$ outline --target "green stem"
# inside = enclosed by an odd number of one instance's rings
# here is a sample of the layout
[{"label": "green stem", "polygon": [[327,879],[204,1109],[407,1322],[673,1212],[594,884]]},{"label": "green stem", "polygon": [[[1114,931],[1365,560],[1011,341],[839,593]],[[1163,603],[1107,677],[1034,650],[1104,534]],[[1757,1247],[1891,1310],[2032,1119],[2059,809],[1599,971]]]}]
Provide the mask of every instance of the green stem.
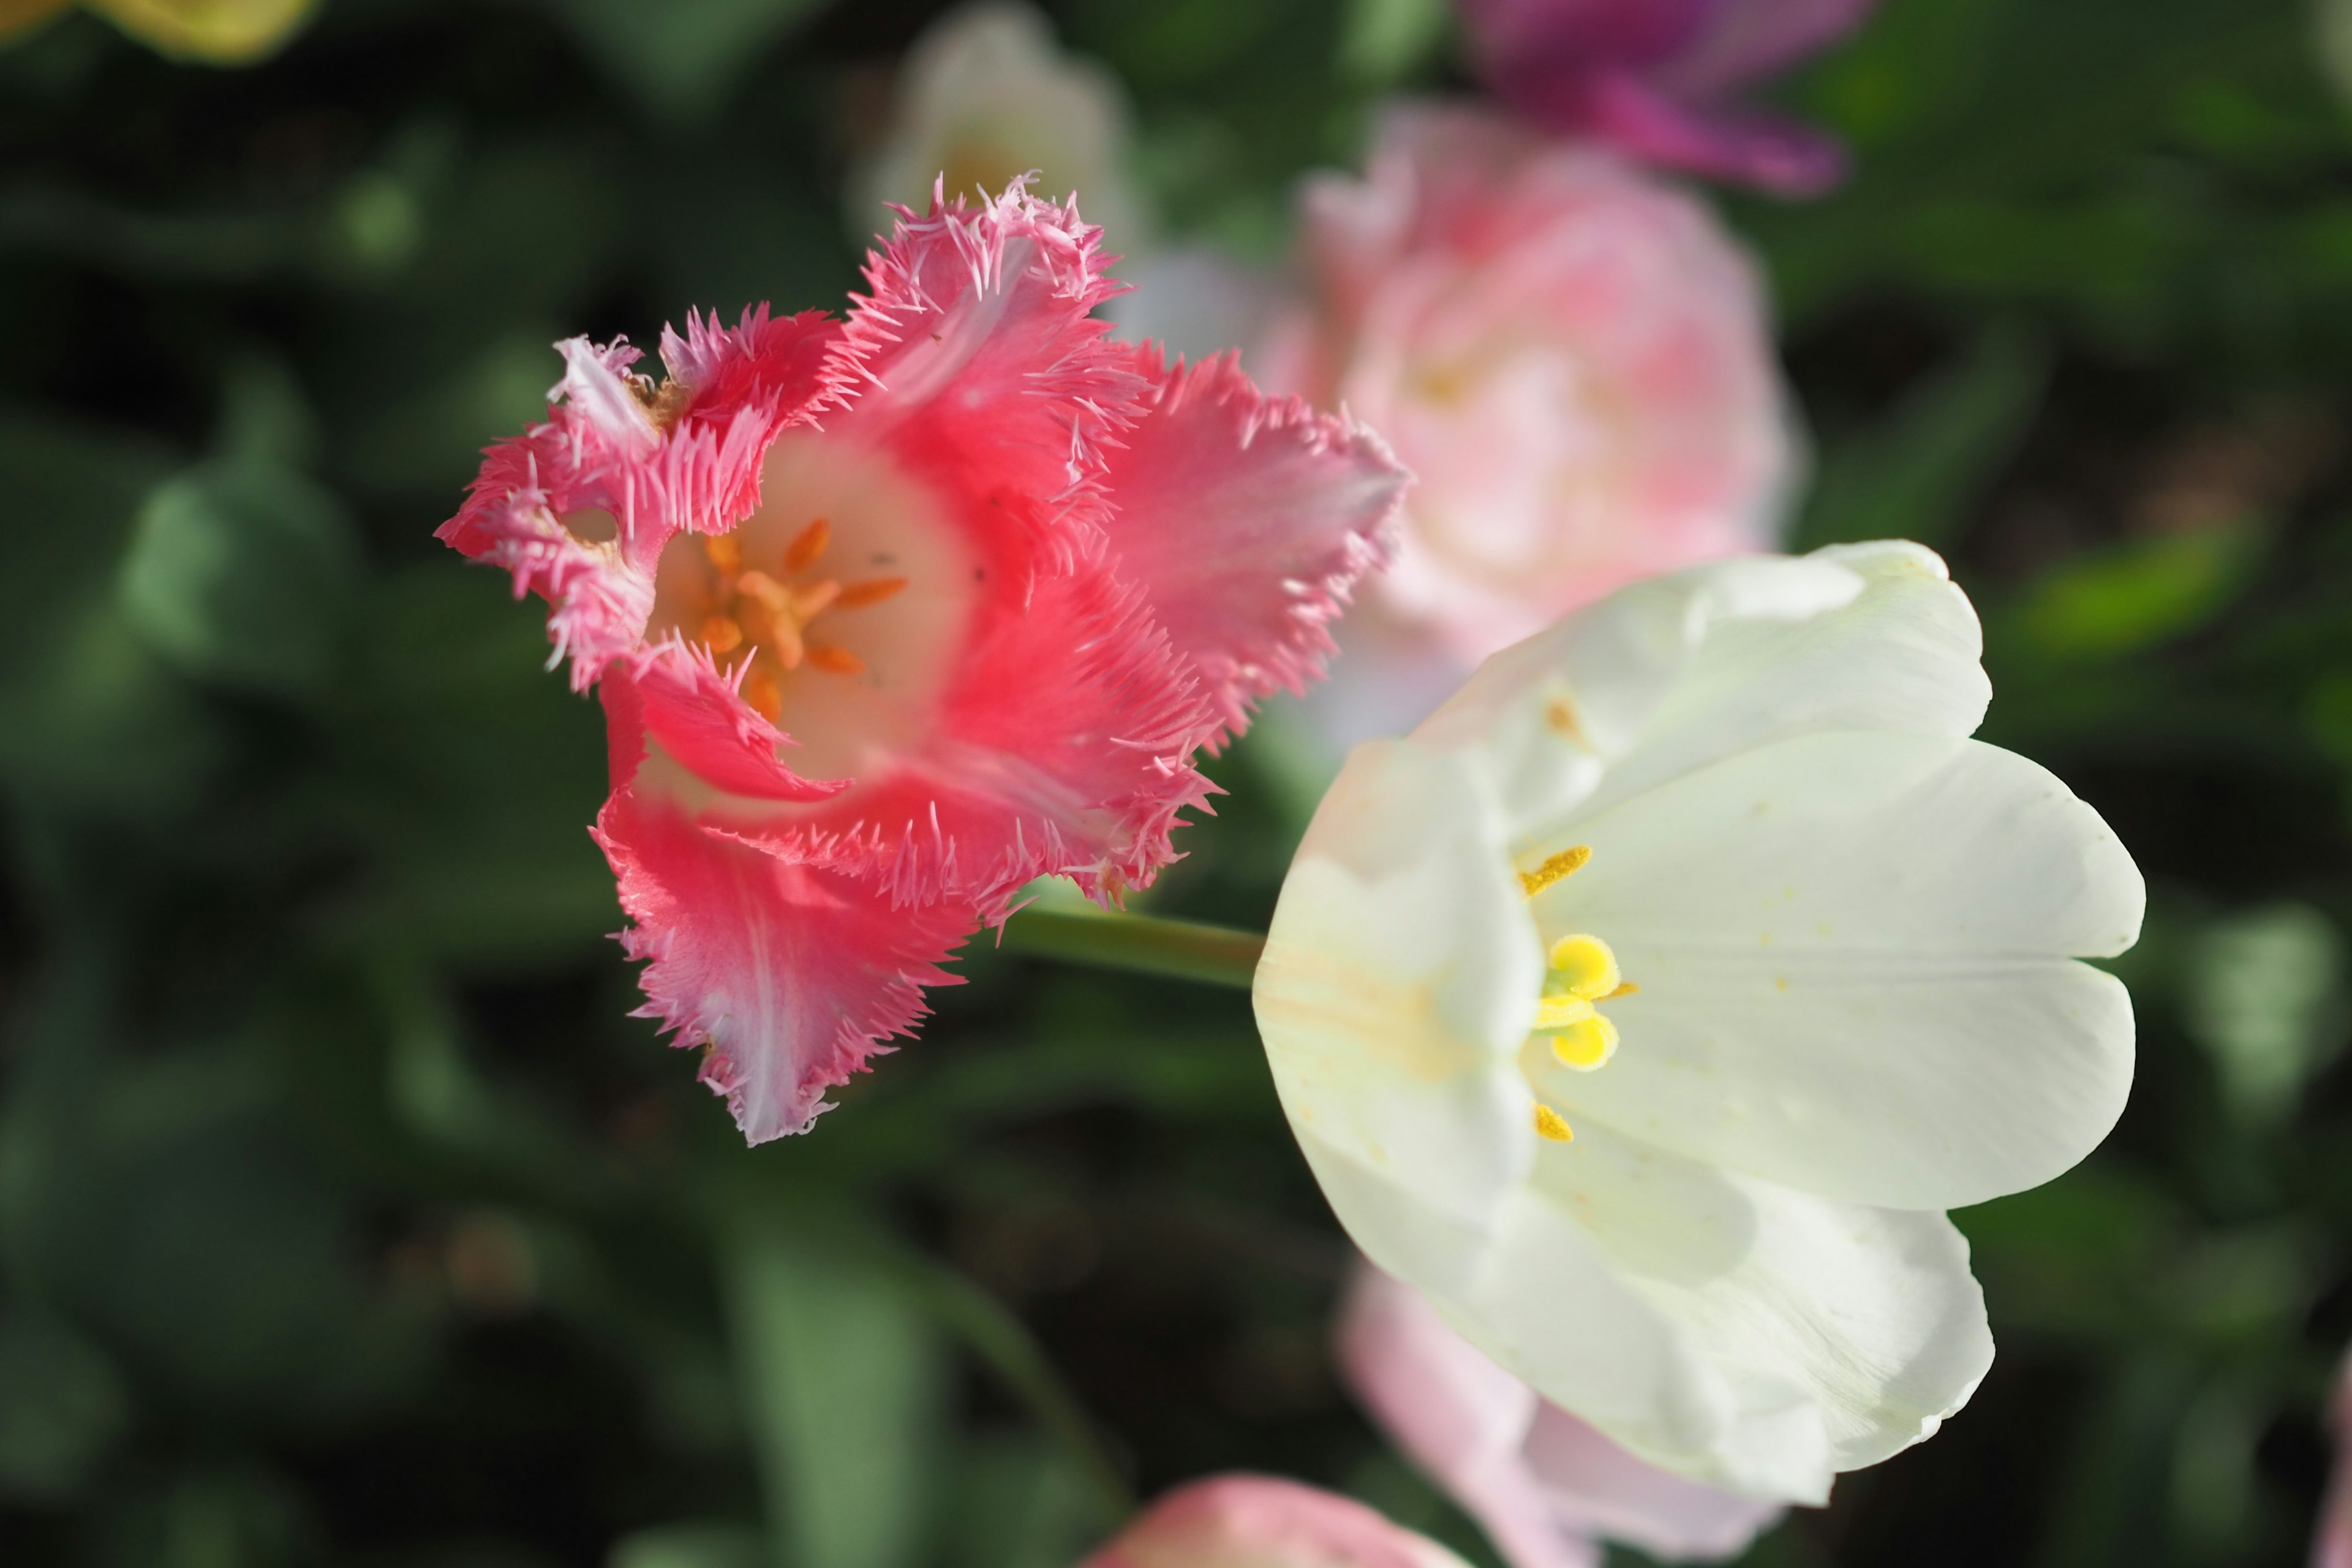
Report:
[{"label": "green stem", "polygon": [[1266,939],[1261,934],[1223,926],[1137,915],[1084,914],[1030,910],[1013,916],[1004,928],[1003,947],[1009,951],[1078,963],[1248,990]]}]

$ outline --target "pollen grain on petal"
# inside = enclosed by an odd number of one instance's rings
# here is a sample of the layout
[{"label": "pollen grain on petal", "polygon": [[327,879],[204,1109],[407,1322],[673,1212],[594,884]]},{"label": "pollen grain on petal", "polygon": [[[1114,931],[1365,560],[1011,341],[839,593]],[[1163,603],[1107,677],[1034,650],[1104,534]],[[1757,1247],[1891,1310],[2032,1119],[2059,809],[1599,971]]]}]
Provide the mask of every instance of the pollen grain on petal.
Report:
[{"label": "pollen grain on petal", "polygon": [[1551,1107],[1539,1102],[1535,1106],[1534,1119],[1535,1128],[1539,1136],[1548,1141],[1563,1143],[1572,1142],[1574,1135],[1570,1124]]},{"label": "pollen grain on petal", "polygon": [[783,568],[788,573],[797,573],[813,563],[825,552],[830,543],[831,526],[828,518],[819,517],[811,521],[790,542],[783,558]]},{"label": "pollen grain on petal", "polygon": [[1531,899],[1545,889],[1576,872],[1591,859],[1591,852],[1590,846],[1575,846],[1547,858],[1534,871],[1518,873],[1526,896]]}]

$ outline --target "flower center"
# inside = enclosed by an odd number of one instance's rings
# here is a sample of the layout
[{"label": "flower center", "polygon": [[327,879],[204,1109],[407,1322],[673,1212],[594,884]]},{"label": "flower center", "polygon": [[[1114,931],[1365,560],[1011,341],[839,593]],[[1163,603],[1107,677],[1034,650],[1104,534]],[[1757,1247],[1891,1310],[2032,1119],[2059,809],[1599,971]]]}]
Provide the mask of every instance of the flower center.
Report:
[{"label": "flower center", "polygon": [[[1616,1025],[1600,1011],[1600,1004],[1638,992],[1638,986],[1625,981],[1613,951],[1602,938],[1576,931],[1555,940],[1549,951],[1547,970],[1531,1036],[1548,1042],[1549,1053],[1559,1065],[1580,1073],[1598,1070],[1614,1055],[1621,1039]],[[1576,846],[1549,857],[1533,871],[1520,873],[1521,885],[1530,900],[1581,868],[1591,858],[1590,847]],[[1573,1140],[1572,1128],[1553,1107],[1538,1102],[1535,1113],[1536,1131],[1548,1141],[1565,1142]]]},{"label": "flower center", "polygon": [[908,585],[905,576],[875,576],[846,584],[815,570],[832,542],[830,521],[821,516],[807,522],[791,540],[769,570],[746,562],[739,533],[702,537],[699,583],[687,588],[691,607],[682,618],[684,631],[722,658],[747,647],[750,665],[740,689],[747,701],[772,722],[782,716],[783,678],[805,664],[816,671],[853,676],[865,670],[865,660],[841,645],[812,636],[812,624],[830,613],[860,609],[896,596]]}]

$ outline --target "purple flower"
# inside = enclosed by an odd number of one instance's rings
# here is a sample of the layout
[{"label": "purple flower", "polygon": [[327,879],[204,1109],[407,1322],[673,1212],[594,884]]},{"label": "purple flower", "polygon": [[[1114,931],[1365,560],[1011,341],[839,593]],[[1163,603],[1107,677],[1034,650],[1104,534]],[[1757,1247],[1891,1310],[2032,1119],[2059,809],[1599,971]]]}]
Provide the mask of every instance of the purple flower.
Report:
[{"label": "purple flower", "polygon": [[1517,110],[1553,131],[1594,136],[1647,162],[1795,195],[1816,194],[1834,184],[1844,174],[1844,154],[1835,142],[1810,128],[1737,106],[1738,92],[1838,39],[1861,23],[1878,0],[1457,0],[1479,63],[1496,91]]}]

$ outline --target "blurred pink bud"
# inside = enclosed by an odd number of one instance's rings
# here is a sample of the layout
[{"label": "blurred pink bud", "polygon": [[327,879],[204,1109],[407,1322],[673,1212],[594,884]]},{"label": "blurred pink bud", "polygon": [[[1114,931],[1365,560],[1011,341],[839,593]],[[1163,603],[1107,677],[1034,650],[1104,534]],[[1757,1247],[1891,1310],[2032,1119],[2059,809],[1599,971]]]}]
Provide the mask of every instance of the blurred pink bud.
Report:
[{"label": "blurred pink bud", "polygon": [[2352,1568],[2352,1356],[2348,1356],[2338,1373],[2326,1419],[2337,1443],[2336,1460],[2323,1503],[2310,1553],[2311,1568]]},{"label": "blurred pink bud", "polygon": [[1781,1513],[1781,1506],[1700,1485],[1639,1460],[1577,1417],[1549,1403],[1454,1332],[1420,1293],[1365,1262],[1349,1288],[1339,1322],[1339,1354],[1346,1379],[1376,1422],[1400,1448],[1478,1521],[1513,1568],[1597,1568],[1601,1539],[1622,1542],[1665,1559],[1717,1559],[1737,1554]]},{"label": "blurred pink bud", "polygon": [[1304,268],[1314,301],[1276,322],[1261,362],[1268,380],[1313,399],[1339,401],[1383,432],[1415,475],[1395,565],[1367,590],[1373,615],[1436,638],[1463,670],[1633,579],[1769,546],[1794,463],[1789,419],[1756,269],[1701,202],[1600,149],[1547,142],[1493,113],[1425,104],[1391,110],[1381,129],[1366,178],[1321,178],[1304,194]]},{"label": "blurred pink bud", "polygon": [[1276,1478],[1235,1473],[1191,1483],[1166,1495],[1084,1563],[1081,1568],[1465,1568],[1461,1560],[1438,1543],[1395,1525],[1373,1510],[1343,1497]]},{"label": "blurred pink bud", "polygon": [[1457,0],[1479,63],[1496,92],[1517,109],[1552,131],[1596,137],[1649,163],[1752,184],[1781,195],[1811,195],[1834,184],[1844,174],[1844,156],[1835,142],[1802,125],[1732,106],[1738,90],[1790,66],[1852,31],[1874,8],[1878,0]]}]

